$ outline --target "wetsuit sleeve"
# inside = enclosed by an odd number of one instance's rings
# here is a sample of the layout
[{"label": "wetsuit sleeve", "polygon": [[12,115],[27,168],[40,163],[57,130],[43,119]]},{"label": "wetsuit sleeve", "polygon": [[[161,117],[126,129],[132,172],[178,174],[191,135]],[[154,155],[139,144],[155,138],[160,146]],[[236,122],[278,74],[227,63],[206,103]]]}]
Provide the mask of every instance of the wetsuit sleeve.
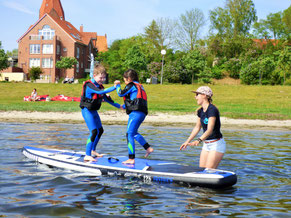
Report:
[{"label": "wetsuit sleeve", "polygon": [[126,96],[126,95],[131,93],[134,88],[134,87],[133,83],[131,83],[127,85],[124,89],[125,90],[122,90],[120,84],[117,84],[116,89],[118,96],[121,97]]},{"label": "wetsuit sleeve", "polygon": [[102,95],[100,94],[105,94],[111,92],[115,90],[115,87],[113,86],[109,88],[105,89],[101,89],[97,87],[92,84],[89,83],[87,86],[86,91],[88,94],[92,94],[94,93],[98,94]]},{"label": "wetsuit sleeve", "polygon": [[117,108],[120,108],[120,104],[117,103],[113,101],[111,97],[108,95],[104,95],[103,100],[104,98],[104,102],[105,101],[113,106]]}]

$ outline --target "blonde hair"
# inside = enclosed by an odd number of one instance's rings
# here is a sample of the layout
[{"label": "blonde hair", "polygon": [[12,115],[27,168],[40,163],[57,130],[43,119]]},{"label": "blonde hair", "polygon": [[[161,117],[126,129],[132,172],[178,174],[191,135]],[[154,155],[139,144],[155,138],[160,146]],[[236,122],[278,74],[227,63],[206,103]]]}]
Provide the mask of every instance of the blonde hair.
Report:
[{"label": "blonde hair", "polygon": [[107,74],[106,71],[105,67],[100,64],[96,64],[94,68],[93,75],[106,75]]}]

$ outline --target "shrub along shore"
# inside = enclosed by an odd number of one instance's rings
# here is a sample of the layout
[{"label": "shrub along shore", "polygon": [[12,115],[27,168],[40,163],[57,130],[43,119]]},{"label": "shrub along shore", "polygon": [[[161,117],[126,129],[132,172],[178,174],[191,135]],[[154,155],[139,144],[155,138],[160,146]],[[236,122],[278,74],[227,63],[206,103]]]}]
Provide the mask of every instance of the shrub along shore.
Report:
[{"label": "shrub along shore", "polygon": [[[291,120],[291,86],[258,86],[236,85],[209,85],[212,89],[214,93],[213,102],[219,109],[222,117],[238,119],[282,120]],[[47,84],[25,83],[11,83],[0,83],[1,90],[0,97],[0,111],[28,111],[51,112],[76,112],[80,111],[79,102],[61,102],[57,101],[43,102],[24,102],[23,97],[31,94],[34,87],[39,95],[48,95],[51,97],[61,94],[72,97],[80,97],[82,89],[82,84]],[[152,85],[145,84],[144,86],[147,92],[149,109],[150,113],[168,113],[178,115],[193,113],[198,107],[194,95],[190,90],[195,90],[200,86],[199,84],[189,85],[174,84]],[[118,97],[115,91],[109,94],[117,103],[123,103],[123,99]],[[101,108],[101,112],[112,110],[117,110],[105,102]],[[113,84],[105,84],[105,88],[110,86]]]}]

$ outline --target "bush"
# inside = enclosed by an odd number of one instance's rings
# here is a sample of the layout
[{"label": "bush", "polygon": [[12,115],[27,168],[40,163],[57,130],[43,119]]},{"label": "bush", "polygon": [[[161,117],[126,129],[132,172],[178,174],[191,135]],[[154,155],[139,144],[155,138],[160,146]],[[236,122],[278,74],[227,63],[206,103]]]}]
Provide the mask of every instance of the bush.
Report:
[{"label": "bush", "polygon": [[223,73],[223,69],[222,69],[218,66],[217,65],[215,66],[211,69],[211,77],[217,79],[222,79],[224,77]]},{"label": "bush", "polygon": [[200,72],[198,75],[198,82],[201,83],[207,83],[205,84],[211,83],[211,79],[212,73],[210,69],[211,68],[205,67],[203,72]]},{"label": "bush", "polygon": [[31,80],[35,80],[40,78],[40,74],[41,74],[43,73],[40,67],[33,67],[29,69],[29,76]]},{"label": "bush", "polygon": [[232,78],[237,79],[239,79],[240,75],[240,73],[239,75],[242,65],[240,60],[236,58],[232,58],[230,59],[229,60],[225,62],[225,69],[229,72],[229,76]]}]

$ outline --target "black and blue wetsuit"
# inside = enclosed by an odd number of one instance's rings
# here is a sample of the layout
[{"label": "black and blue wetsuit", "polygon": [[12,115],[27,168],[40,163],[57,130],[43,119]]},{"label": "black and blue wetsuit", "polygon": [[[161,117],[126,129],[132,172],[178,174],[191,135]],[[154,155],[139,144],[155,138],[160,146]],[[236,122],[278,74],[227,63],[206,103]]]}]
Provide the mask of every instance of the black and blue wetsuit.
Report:
[{"label": "black and blue wetsuit", "polygon": [[82,110],[82,115],[85,121],[90,132],[90,135],[87,141],[86,146],[86,155],[91,157],[91,151],[95,151],[97,145],[99,141],[104,130],[103,129],[101,121],[99,115],[97,111],[101,106],[103,100],[107,102],[116,108],[120,108],[119,104],[114,102],[109,95],[105,94],[115,90],[115,86],[109,87],[111,88],[104,89],[103,85],[99,85],[94,79],[92,79],[85,82],[83,86],[82,96],[81,97],[80,106]]},{"label": "black and blue wetsuit", "polygon": [[128,147],[129,159],[135,159],[135,140],[139,142],[143,146],[146,151],[150,146],[146,141],[142,135],[138,133],[138,129],[145,118],[148,112],[147,105],[147,96],[145,91],[142,85],[135,81],[125,85],[127,86],[122,91],[119,83],[116,87],[116,89],[118,96],[123,97],[125,103],[123,106],[126,110],[126,111],[129,116],[127,127],[127,135],[126,133]]}]

